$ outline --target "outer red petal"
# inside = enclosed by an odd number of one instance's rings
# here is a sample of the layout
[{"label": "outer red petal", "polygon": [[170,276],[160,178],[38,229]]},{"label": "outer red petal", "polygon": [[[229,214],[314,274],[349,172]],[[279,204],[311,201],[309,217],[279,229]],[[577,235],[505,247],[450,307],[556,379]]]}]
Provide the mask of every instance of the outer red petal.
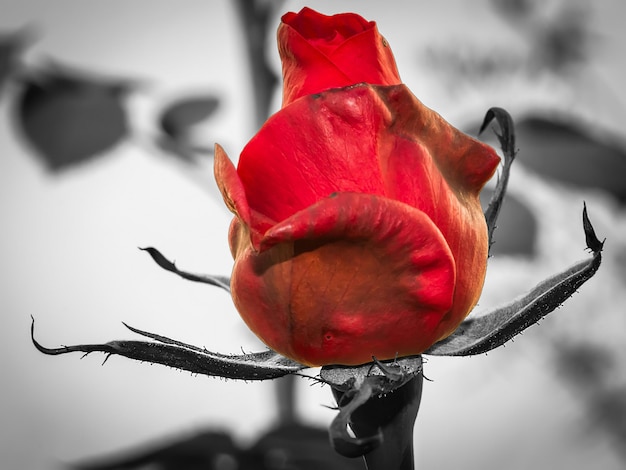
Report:
[{"label": "outer red petal", "polygon": [[488,239],[485,220],[479,200],[480,190],[493,174],[500,160],[494,149],[472,138],[453,127],[438,114],[426,107],[404,86],[377,89],[392,115],[389,126],[380,140],[381,170],[385,180],[386,194],[390,197],[419,208],[427,214],[444,235],[455,259],[457,274],[454,304],[443,328],[445,337],[452,333],[477,303],[483,286],[488,250]]},{"label": "outer red petal", "polygon": [[257,252],[249,245],[239,244],[231,286],[236,306],[249,327],[271,348],[288,357],[309,365],[338,364],[358,364],[371,361],[372,356],[383,359],[420,353],[434,343],[441,334],[439,326],[452,305],[455,280],[454,259],[441,233],[424,213],[403,203],[372,195],[341,193],[317,203],[285,220],[268,231],[261,242],[261,252]]},{"label": "outer red petal", "polygon": [[258,249],[261,237],[266,230],[275,225],[275,221],[250,208],[247,199],[245,190],[234,166],[221,146],[215,144],[214,169],[215,178],[225,203],[229,210],[234,213],[236,217],[231,225],[229,236],[230,247],[234,257],[240,243],[247,244],[251,243],[254,249]]},{"label": "outer red petal", "polygon": [[480,189],[492,175],[500,160],[492,148],[460,132],[415,98],[404,85],[385,87],[359,85],[301,98],[272,117],[241,153],[238,171],[252,208],[273,220],[282,221],[333,193],[346,191],[375,194],[404,202],[424,212],[443,234],[455,259],[457,274],[454,303],[441,328],[441,339],[453,331],[478,301],[484,280],[488,246],[486,226],[479,200]]},{"label": "outer red petal", "polygon": [[214,154],[214,172],[216,181],[227,207],[247,225],[250,225],[251,217],[245,190],[234,166],[221,146],[216,143]]},{"label": "outer red petal", "polygon": [[383,130],[382,125],[391,118],[389,112],[370,87],[359,86],[338,92],[330,92],[301,98],[271,117],[242,151],[237,170],[252,208],[274,220],[281,221],[335,192],[346,191],[385,195],[384,181],[380,170],[377,137]]},{"label": "outer red petal", "polygon": [[[387,122],[389,134],[396,136],[396,140],[415,143],[427,150],[451,189],[461,199],[468,194],[476,195],[491,177],[500,161],[500,159],[493,148],[471,137],[452,126],[437,113],[424,105],[414,96],[405,85],[391,87],[373,87],[385,104],[391,115],[391,120]],[[419,187],[396,186],[398,182],[388,181],[387,188],[412,200],[420,197]],[[382,151],[389,154],[402,154],[402,150],[394,147]],[[403,160],[401,172],[405,172],[406,166],[411,162]]]}]

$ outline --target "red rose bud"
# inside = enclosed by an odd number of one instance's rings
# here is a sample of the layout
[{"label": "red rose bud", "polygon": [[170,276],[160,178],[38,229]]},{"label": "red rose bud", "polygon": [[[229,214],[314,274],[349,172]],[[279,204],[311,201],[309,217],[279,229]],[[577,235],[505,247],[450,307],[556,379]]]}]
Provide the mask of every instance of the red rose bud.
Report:
[{"label": "red rose bud", "polygon": [[[279,33],[285,73],[285,106],[270,118],[242,151],[237,170],[219,145],[215,155],[215,176],[227,206],[236,214],[228,237],[235,262],[231,282],[233,300],[244,321],[270,348],[289,358],[311,366],[331,364],[350,365],[419,354],[454,331],[478,301],[485,276],[488,248],[488,233],[478,194],[500,161],[494,149],[462,133],[416,99],[404,85],[382,86],[399,81],[393,58],[372,24],[353,14],[325,17],[305,8],[299,15],[286,14]],[[327,38],[321,46],[311,38]],[[340,66],[328,58],[341,56]],[[374,84],[358,84],[364,80],[371,80]]]},{"label": "red rose bud", "polygon": [[401,83],[392,52],[385,39],[379,34],[375,22],[369,22],[360,16],[352,13],[345,13],[332,16],[327,16],[305,7],[298,13],[289,12],[282,17],[282,22],[278,29],[278,46],[283,68],[283,107],[300,97],[321,92],[331,88],[343,87],[359,83],[365,83],[381,85],[395,85]]}]

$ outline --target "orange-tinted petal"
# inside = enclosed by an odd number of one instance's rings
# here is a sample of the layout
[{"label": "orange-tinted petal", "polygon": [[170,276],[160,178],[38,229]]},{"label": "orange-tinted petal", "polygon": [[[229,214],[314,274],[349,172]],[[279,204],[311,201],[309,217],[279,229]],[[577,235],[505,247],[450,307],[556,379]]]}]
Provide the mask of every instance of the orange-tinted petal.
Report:
[{"label": "orange-tinted petal", "polygon": [[216,143],[214,161],[214,173],[217,184],[226,205],[236,216],[231,225],[229,238],[233,257],[238,243],[247,243],[248,238],[255,249],[258,249],[262,234],[270,227],[274,225],[274,221],[250,208],[247,199],[245,190],[233,164],[221,146]]},{"label": "orange-tinted petal", "polygon": [[357,364],[370,361],[372,356],[382,359],[421,353],[440,337],[439,326],[451,306],[455,283],[454,260],[441,233],[424,213],[405,204],[378,196],[340,192],[296,214],[269,230],[261,242],[261,253],[242,245],[237,253],[232,282],[233,299],[241,315],[251,329],[271,348],[300,362],[311,365],[334,364]]},{"label": "orange-tinted petal", "polygon": [[454,304],[442,330],[443,337],[452,332],[475,305],[481,293],[485,274],[488,246],[486,225],[479,200],[479,191],[495,170],[500,159],[492,148],[460,132],[414,97],[404,85],[385,87],[358,85],[301,98],[272,117],[246,147],[241,155],[238,171],[253,209],[275,221],[281,221],[335,192],[348,191],[379,195],[404,202],[424,212],[443,234],[455,259],[457,274]]},{"label": "orange-tinted petal", "polygon": [[457,270],[455,298],[453,307],[448,317],[445,335],[450,334],[477,303],[483,286],[488,250],[488,238],[486,224],[479,198],[480,190],[493,174],[499,163],[500,159],[493,148],[463,133],[448,123],[438,114],[425,106],[404,86],[375,88],[391,114],[390,124],[379,136],[381,166],[387,196],[419,208],[428,215],[443,234],[454,256]]},{"label": "orange-tinted petal", "polygon": [[236,169],[224,150],[219,144],[216,144],[214,154],[214,173],[217,184],[225,203],[229,210],[239,217],[245,224],[250,225],[250,210],[246,196],[246,193]]},{"label": "orange-tinted petal", "polygon": [[[499,157],[493,148],[471,137],[452,126],[437,113],[424,105],[414,96],[405,85],[387,87],[374,87],[390,113],[388,133],[400,139],[419,143],[420,148],[426,149],[453,191],[462,199],[466,194],[477,195],[485,184],[491,177],[500,161]],[[399,173],[406,172],[406,167],[413,162],[404,160],[399,164],[405,168],[398,168],[389,175],[390,168],[386,168],[387,188],[412,204],[411,198],[420,197],[419,187],[406,187],[407,177],[402,181],[394,181],[393,178],[402,177]],[[397,153],[398,149],[386,151],[390,155]]]}]

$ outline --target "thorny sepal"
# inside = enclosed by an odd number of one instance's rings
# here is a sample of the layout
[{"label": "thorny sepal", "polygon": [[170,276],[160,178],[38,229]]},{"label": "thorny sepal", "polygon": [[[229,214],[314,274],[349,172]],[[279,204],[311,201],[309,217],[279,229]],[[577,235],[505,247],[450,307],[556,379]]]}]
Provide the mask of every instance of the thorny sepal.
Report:
[{"label": "thorny sepal", "polygon": [[34,339],[34,317],[31,327],[31,338],[34,345],[40,352],[50,355],[58,355],[75,352],[82,352],[86,355],[93,352],[101,352],[107,354],[107,358],[112,355],[119,355],[135,360],[156,363],[202,375],[245,380],[261,380],[272,379],[299,371],[307,367],[270,350],[263,352],[238,355],[226,355],[212,352],[159,335],[147,332],[125,325],[129,329],[135,333],[152,339],[158,342],[129,341],[125,340],[111,342],[104,344],[89,344],[48,348],[43,346]]},{"label": "thorny sepal", "polygon": [[512,118],[506,110],[498,107],[492,107],[487,112],[479,131],[479,135],[483,132],[491,121],[495,119],[500,127],[501,135],[494,131],[499,140],[504,157],[503,169],[498,181],[493,195],[485,212],[485,216],[488,229],[489,249],[494,244],[493,235],[495,230],[497,220],[507,188],[510,173],[510,169],[516,155],[514,123]]},{"label": "thorny sepal", "polygon": [[359,437],[353,437],[348,434],[347,428],[350,423],[350,418],[356,409],[365,404],[368,400],[372,399],[377,395],[374,384],[369,381],[365,381],[361,386],[346,393],[333,389],[333,393],[339,405],[339,413],[332,422],[329,431],[329,435],[333,448],[340,454],[346,457],[352,458],[359,457],[367,453],[380,446],[384,439],[381,428],[377,428],[375,432],[365,436]]},{"label": "thorny sepal", "polygon": [[[322,368],[320,375],[321,380],[330,385],[339,407],[339,412],[329,429],[331,443],[337,452],[347,457],[356,457],[364,455],[370,470],[392,468],[396,469],[413,468],[413,428],[420,402],[423,379],[421,356],[413,356],[386,362],[381,362],[374,359],[374,363],[354,367],[338,366],[326,366]],[[351,436],[346,428],[349,424],[356,437]]]},{"label": "thorny sepal", "polygon": [[487,314],[464,321],[451,336],[435,344],[423,353],[428,355],[463,356],[479,354],[489,351],[503,344],[526,329],[557,308],[575,292],[578,288],[595,274],[601,263],[601,253],[604,242],[598,239],[588,217],[585,204],[583,211],[583,225],[587,247],[593,254],[592,258],[580,262],[566,270],[549,278],[538,285],[524,296]]},{"label": "thorny sepal", "polygon": [[143,251],[146,251],[161,268],[174,273],[187,280],[203,283],[219,287],[230,293],[230,278],[226,276],[216,275],[203,275],[186,272],[178,269],[174,263],[170,261],[155,248],[151,247],[141,248],[139,249]]}]

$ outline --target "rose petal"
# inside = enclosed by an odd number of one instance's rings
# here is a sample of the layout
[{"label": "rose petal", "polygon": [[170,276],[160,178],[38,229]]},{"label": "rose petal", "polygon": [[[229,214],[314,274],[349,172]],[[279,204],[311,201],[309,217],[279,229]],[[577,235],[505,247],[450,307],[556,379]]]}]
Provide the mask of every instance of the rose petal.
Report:
[{"label": "rose petal", "polygon": [[379,195],[404,202],[426,213],[443,234],[456,260],[457,276],[454,308],[448,318],[448,334],[453,331],[478,301],[484,280],[488,247],[487,230],[478,195],[481,188],[494,172],[500,159],[492,148],[460,132],[414,97],[405,86],[379,87],[359,85],[299,99],[272,117],[243,150],[239,163],[238,172],[252,208],[274,220],[281,221],[335,192],[356,192]]},{"label": "rose petal", "polygon": [[[287,106],[300,97],[333,88],[347,86],[353,84],[350,78],[340,69],[319,49],[313,45],[292,28],[284,23],[279,26],[278,33],[278,48],[282,64],[283,86],[283,107]],[[317,73],[306,73],[312,69]]]},{"label": "rose petal", "polygon": [[352,80],[352,84],[363,83],[386,86],[393,85],[398,85],[402,83],[392,51],[386,40],[379,33],[375,25],[374,27],[348,38],[331,52],[329,56],[333,63],[345,73]]},{"label": "rose petal", "polygon": [[214,170],[215,178],[225,203],[229,210],[236,215],[230,227],[229,239],[233,256],[237,250],[236,246],[240,243],[247,244],[249,239],[255,249],[258,249],[262,234],[270,227],[274,225],[274,221],[250,208],[246,196],[246,192],[232,162],[220,145],[215,144]]},{"label": "rose petal", "polygon": [[369,22],[359,15],[354,13],[342,13],[330,16],[322,14],[308,7],[303,7],[298,13],[288,12],[282,16],[281,21],[291,27],[308,40],[325,39],[332,36],[337,33],[344,37],[349,37],[373,27],[374,22]]},{"label": "rose petal", "polygon": [[[428,151],[431,157],[448,183],[450,189],[456,193],[459,199],[463,199],[468,194],[477,195],[485,184],[492,176],[500,161],[499,157],[493,148],[471,137],[452,126],[437,113],[424,105],[413,95],[407,87],[402,85],[393,87],[374,87],[391,113],[388,132],[397,139],[416,143]],[[400,166],[395,172],[394,179],[387,178],[387,189],[413,205],[413,201],[406,199],[411,196],[420,197],[420,187],[415,185],[407,187],[408,177],[406,169],[413,161],[400,161]],[[395,153],[405,157],[404,153],[397,150],[387,152],[391,157]],[[386,174],[393,169],[386,167]]]},{"label": "rose petal", "polygon": [[214,155],[214,173],[217,184],[225,203],[229,210],[239,217],[245,224],[250,225],[250,210],[246,196],[246,192],[242,184],[236,169],[224,150],[219,144],[216,144]]},{"label": "rose petal", "polygon": [[451,306],[455,283],[454,260],[441,233],[424,213],[405,204],[378,196],[350,193],[341,193],[323,200],[273,227],[261,241],[261,252],[256,254],[250,246],[237,253],[232,282],[233,299],[240,313],[250,328],[271,348],[295,360],[309,365],[338,364],[354,365],[371,361],[372,356],[382,359],[418,354],[441,338],[440,324]]},{"label": "rose petal", "polygon": [[375,22],[369,22],[358,15],[351,13],[327,16],[305,7],[297,14],[291,12],[284,15],[278,30],[278,44],[283,70],[283,106],[288,105],[300,97],[358,83],[366,83],[382,85],[393,85],[401,83],[392,51],[377,29]]},{"label": "rose petal", "polygon": [[338,91],[333,91],[300,99],[271,117],[242,151],[237,170],[251,205],[257,211],[276,221],[281,221],[335,192],[358,192],[385,195],[384,184],[381,173],[376,137],[382,132],[381,127],[390,114],[369,86],[358,86]]},{"label": "rose petal", "polygon": [[422,210],[429,216],[445,237],[455,259],[457,272],[454,306],[449,316],[449,333],[453,332],[458,325],[477,303],[483,286],[488,252],[487,227],[480,203],[479,192],[492,175],[501,161],[494,149],[454,128],[437,113],[425,106],[404,86],[392,87],[378,87],[377,91],[391,112],[391,124],[379,137],[379,144],[382,173],[385,179],[385,190],[388,197],[402,201]]}]

